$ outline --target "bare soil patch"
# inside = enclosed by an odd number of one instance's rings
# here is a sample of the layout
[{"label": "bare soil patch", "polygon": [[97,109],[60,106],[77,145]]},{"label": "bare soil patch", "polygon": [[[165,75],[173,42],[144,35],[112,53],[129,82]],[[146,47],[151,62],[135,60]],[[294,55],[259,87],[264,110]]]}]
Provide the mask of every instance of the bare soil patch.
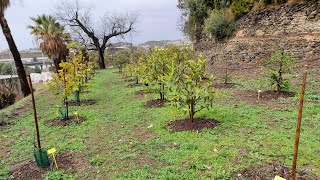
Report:
[{"label": "bare soil patch", "polygon": [[[248,180],[246,179],[255,180],[268,180],[273,179],[277,175],[283,178],[287,179],[291,179],[291,169],[276,162],[272,163],[274,164],[267,164],[260,167],[256,167],[248,168],[234,175],[234,179],[239,180]],[[299,171],[298,169],[297,174],[297,179],[300,180],[319,180],[319,178],[312,174],[306,171]]]},{"label": "bare soil patch", "polygon": [[[50,172],[50,168],[43,168],[37,167],[34,160],[28,160],[10,167],[10,174],[9,179],[21,180],[30,179],[40,180],[43,179],[43,174]],[[57,162],[59,169],[59,170],[63,170],[67,171],[68,170],[73,169],[76,167],[74,162],[74,158],[72,154],[70,153],[66,153],[64,154],[57,154],[56,157]]]},{"label": "bare soil patch", "polygon": [[[51,120],[45,122],[45,125],[50,126],[68,126],[74,123],[78,123],[78,121],[76,117],[77,116],[69,116],[69,119],[67,120],[60,120],[59,118]],[[81,117],[79,117],[79,120],[80,124],[85,121],[85,118]]]},{"label": "bare soil patch", "polygon": [[297,94],[294,92],[289,92],[283,91],[279,93],[276,91],[265,91],[261,92],[260,98],[258,102],[258,92],[253,90],[233,90],[235,99],[241,101],[245,101],[249,103],[249,104],[258,105],[256,104],[267,105],[268,107],[275,108],[282,108],[290,106],[290,107],[293,105],[289,104],[280,104],[273,100],[277,100],[280,98],[284,98],[293,97]]},{"label": "bare soil patch", "polygon": [[150,138],[157,137],[157,134],[153,132],[149,132],[148,129],[148,127],[144,126],[140,126],[134,129],[134,134],[133,132],[130,136],[137,139],[141,142],[144,142]]},{"label": "bare soil patch", "polygon": [[165,100],[162,100],[158,99],[157,100],[153,100],[147,101],[144,105],[145,108],[154,108],[159,107],[157,108],[161,107],[165,107],[165,103],[169,101]]},{"label": "bare soil patch", "polygon": [[87,105],[94,105],[96,102],[96,100],[88,99],[90,100],[80,100],[80,103],[79,103],[75,101],[68,101],[68,105],[70,106],[74,106]]},{"label": "bare soil patch", "polygon": [[217,83],[213,85],[214,88],[221,89],[227,89],[234,88],[236,84],[237,83]]},{"label": "bare soil patch", "polygon": [[172,132],[191,131],[201,131],[204,129],[212,129],[218,126],[221,123],[218,121],[213,119],[201,118],[195,118],[192,124],[189,120],[190,119],[185,119],[168,122],[167,125],[172,131]]}]

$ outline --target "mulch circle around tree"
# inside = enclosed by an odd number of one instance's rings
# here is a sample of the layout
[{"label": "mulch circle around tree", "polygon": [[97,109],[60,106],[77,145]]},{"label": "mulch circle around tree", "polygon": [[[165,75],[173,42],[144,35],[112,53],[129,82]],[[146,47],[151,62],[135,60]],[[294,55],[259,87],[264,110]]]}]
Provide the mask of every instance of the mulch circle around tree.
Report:
[{"label": "mulch circle around tree", "polygon": [[[241,180],[248,180],[246,179],[255,180],[268,180],[273,179],[277,175],[288,180],[291,179],[291,168],[282,165],[276,162],[275,162],[271,164],[267,164],[260,167],[247,168],[247,169],[241,171],[241,172],[234,175],[234,179]],[[319,178],[312,174],[306,171],[301,171],[297,170],[296,176],[298,180],[319,180]]]},{"label": "mulch circle around tree", "polygon": [[165,103],[169,101],[165,100],[162,100],[158,99],[157,100],[153,100],[147,101],[144,105],[145,108],[154,108],[165,107]]},{"label": "mulch circle around tree", "polygon": [[[260,101],[266,101],[275,100],[280,98],[284,98],[293,97],[297,94],[294,92],[292,92],[282,91],[278,93],[277,91],[262,91],[260,95]],[[248,91],[235,91],[236,98],[237,97],[250,101],[257,101],[258,96],[258,92],[256,91],[250,90]]]},{"label": "mulch circle around tree", "polygon": [[217,83],[213,85],[214,88],[221,89],[227,89],[234,88],[236,84],[237,83]]},{"label": "mulch circle around tree", "polygon": [[89,100],[91,99],[87,100],[80,100],[80,103],[79,103],[75,101],[68,101],[68,105],[70,106],[74,106],[87,105],[93,105],[97,102],[94,100]]},{"label": "mulch circle around tree", "polygon": [[[78,121],[76,117],[77,116],[69,116],[69,119],[67,120],[60,120],[59,118],[51,120],[45,122],[45,125],[50,126],[68,126],[74,123],[78,123]],[[80,124],[85,121],[85,118],[81,117],[79,117],[79,120]]]},{"label": "mulch circle around tree", "polygon": [[[9,179],[22,180],[29,179],[38,180],[43,179],[43,175],[49,172],[50,172],[50,168],[43,168],[37,167],[34,160],[30,160],[14,165],[9,168],[10,174]],[[68,171],[66,170],[74,169],[75,165],[74,158],[72,154],[73,153],[65,153],[63,154],[55,154],[56,158],[59,169],[59,170],[63,170]],[[48,157],[52,158],[51,156]]]},{"label": "mulch circle around tree", "polygon": [[221,123],[218,121],[213,119],[201,118],[195,118],[192,124],[189,120],[189,119],[178,120],[169,122],[167,125],[172,131],[172,132],[191,131],[201,131],[204,129],[212,129],[218,126]]},{"label": "mulch circle around tree", "polygon": [[277,91],[263,91],[261,94],[261,99],[264,100],[268,100],[282,98],[294,97],[297,94],[294,92],[282,91],[278,93]]}]

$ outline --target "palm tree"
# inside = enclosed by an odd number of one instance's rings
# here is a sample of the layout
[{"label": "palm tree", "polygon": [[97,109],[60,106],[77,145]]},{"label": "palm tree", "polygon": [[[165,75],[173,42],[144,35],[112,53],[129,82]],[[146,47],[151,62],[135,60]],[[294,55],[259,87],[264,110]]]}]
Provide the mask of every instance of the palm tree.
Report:
[{"label": "palm tree", "polygon": [[40,47],[44,54],[46,54],[49,58],[53,59],[55,64],[56,70],[60,69],[59,65],[61,61],[66,59],[66,55],[68,54],[67,47],[65,42],[69,39],[69,34],[65,33],[64,30],[64,26],[58,23],[54,17],[49,15],[40,15],[42,16],[37,16],[37,18],[31,18],[31,20],[36,24],[33,26],[28,26],[29,29],[31,29],[31,34],[35,36],[40,45]]},{"label": "palm tree", "polygon": [[12,36],[11,32],[6,19],[4,15],[5,14],[5,10],[10,6],[10,0],[0,0],[0,22],[2,29],[4,35],[7,41],[9,48],[11,52],[12,53],[16,68],[17,68],[17,73],[19,77],[21,86],[21,90],[24,97],[27,96],[31,93],[30,90],[27,79],[25,70],[23,64],[21,60],[21,57],[14,40]]}]

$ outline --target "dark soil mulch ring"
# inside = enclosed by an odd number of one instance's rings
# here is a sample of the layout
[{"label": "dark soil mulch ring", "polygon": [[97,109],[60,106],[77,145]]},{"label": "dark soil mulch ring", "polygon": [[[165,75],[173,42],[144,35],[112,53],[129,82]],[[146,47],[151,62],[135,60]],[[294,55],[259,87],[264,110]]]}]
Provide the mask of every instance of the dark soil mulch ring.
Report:
[{"label": "dark soil mulch ring", "polygon": [[89,100],[91,99],[87,100],[80,100],[80,103],[79,103],[75,101],[68,101],[68,105],[70,106],[74,106],[87,105],[93,105],[97,102],[94,100]]},{"label": "dark soil mulch ring", "polygon": [[[49,172],[50,172],[50,168],[41,168],[37,167],[34,160],[29,160],[10,167],[10,174],[9,179],[21,180],[30,179],[37,180],[41,180],[43,179],[43,175]],[[66,170],[74,169],[75,166],[74,159],[73,155],[70,153],[66,153],[64,154],[56,154],[56,158],[59,169],[59,170],[63,170],[68,171]],[[50,158],[52,157],[51,155]]]},{"label": "dark soil mulch ring", "polygon": [[227,89],[234,88],[236,84],[237,83],[217,83],[213,85],[214,88],[221,89]]},{"label": "dark soil mulch ring", "polygon": [[153,100],[147,101],[144,105],[145,108],[150,108],[161,107],[165,107],[165,103],[169,101],[165,100],[162,100],[158,99],[157,100]]},{"label": "dark soil mulch ring", "polygon": [[[239,180],[248,180],[246,179],[255,180],[268,180],[273,179],[277,175],[281,177],[289,180],[291,176],[291,169],[276,162],[272,163],[274,164],[267,164],[263,166],[259,167],[248,168],[234,175],[234,179]],[[307,172],[308,171],[297,171],[297,172],[296,176],[298,180],[319,180],[319,178],[312,174]]]},{"label": "dark soil mulch ring", "polygon": [[[268,101],[276,99],[283,98],[293,97],[297,94],[294,92],[292,92],[282,91],[278,93],[277,91],[262,91],[260,95],[260,101]],[[257,91],[250,90],[248,91],[237,91],[236,90],[235,95],[242,99],[245,99],[249,101],[257,101],[258,93]]]},{"label": "dark soil mulch ring", "polygon": [[204,129],[212,129],[218,126],[221,123],[218,121],[213,119],[201,118],[195,118],[192,124],[189,120],[189,119],[178,120],[169,122],[167,125],[172,131],[172,132],[191,131],[201,131]]},{"label": "dark soil mulch ring", "polygon": [[282,98],[294,97],[296,94],[296,92],[294,92],[282,91],[278,93],[277,91],[263,91],[261,94],[261,99],[264,100],[268,100]]},{"label": "dark soil mulch ring", "polygon": [[[69,119],[67,120],[61,120],[57,118],[57,119],[50,120],[45,122],[45,125],[50,126],[68,126],[74,123],[78,123],[78,119],[77,121],[76,116],[69,116]],[[81,117],[79,117],[80,124],[85,121],[85,118]]]}]

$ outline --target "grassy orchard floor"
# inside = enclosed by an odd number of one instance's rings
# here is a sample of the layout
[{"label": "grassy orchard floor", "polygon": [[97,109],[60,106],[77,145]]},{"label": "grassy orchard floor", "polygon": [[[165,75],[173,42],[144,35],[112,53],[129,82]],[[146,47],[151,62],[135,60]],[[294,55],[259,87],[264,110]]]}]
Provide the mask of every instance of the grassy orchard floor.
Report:
[{"label": "grassy orchard floor", "polygon": [[[79,126],[59,127],[46,127],[43,122],[55,118],[55,106],[60,104],[44,87],[39,86],[36,94],[42,140],[42,144],[47,148],[56,147],[60,153],[70,152],[74,154],[75,169],[64,172],[77,179],[137,179],[148,179],[152,178],[165,179],[230,179],[243,169],[262,165],[276,161],[287,165],[291,165],[297,113],[296,107],[288,108],[270,108],[260,105],[253,106],[239,101],[232,97],[232,90],[221,90],[226,96],[221,96],[211,110],[204,110],[195,116],[211,118],[221,121],[221,125],[213,129],[200,132],[188,132],[170,133],[165,124],[173,119],[172,113],[175,109],[171,107],[161,108],[144,108],[143,104],[148,100],[157,98],[157,94],[149,94],[144,97],[135,95],[136,91],[143,89],[143,87],[127,88],[128,82],[124,82],[114,68],[99,72],[92,82],[90,92],[81,96],[82,99],[92,99],[97,100],[97,104],[90,106],[72,107],[70,112],[76,111],[88,120]],[[29,109],[20,116],[14,120],[15,124],[0,128],[0,179],[7,179],[9,166],[32,158],[35,131],[34,128],[32,111]],[[320,125],[319,102],[306,102],[303,119],[301,137],[301,143],[298,164],[299,168],[312,169],[312,173],[320,177]],[[12,110],[21,107],[31,107],[28,102],[31,98],[27,98],[10,107],[0,111],[0,118],[10,114]],[[278,100],[277,103],[290,104],[297,101],[297,96],[283,100]],[[186,117],[180,114],[181,119]]]}]

